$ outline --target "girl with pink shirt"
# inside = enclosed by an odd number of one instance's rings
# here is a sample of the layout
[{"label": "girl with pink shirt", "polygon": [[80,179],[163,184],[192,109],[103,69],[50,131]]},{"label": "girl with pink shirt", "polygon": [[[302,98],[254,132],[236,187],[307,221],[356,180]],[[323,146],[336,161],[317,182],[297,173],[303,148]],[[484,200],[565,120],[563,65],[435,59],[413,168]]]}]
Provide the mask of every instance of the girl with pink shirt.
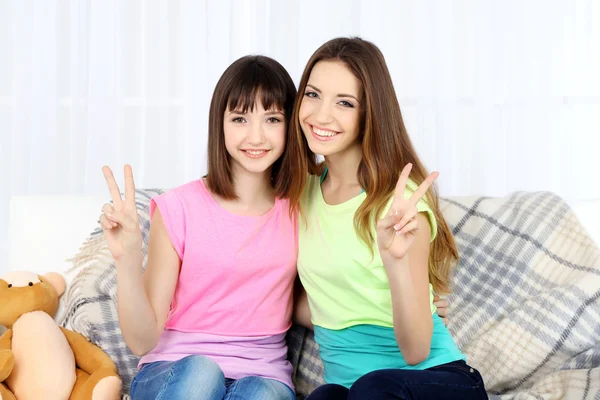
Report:
[{"label": "girl with pink shirt", "polygon": [[141,357],[140,368],[131,385],[131,399],[265,399],[295,399],[291,377],[292,367],[287,358],[285,335],[291,324],[297,253],[297,229],[296,212],[302,188],[292,183],[303,181],[296,176],[307,172],[295,167],[297,157],[285,143],[290,140],[288,128],[296,92],[292,79],[281,65],[267,56],[247,56],[236,61],[225,71],[216,86],[210,107],[208,141],[208,172],[206,177],[183,185],[152,199],[150,207],[151,223],[146,271],[142,271],[142,240],[136,208],[134,182],[131,167],[125,166],[125,196],[123,200],[110,168],[104,166],[103,170],[114,204],[105,205],[100,220],[117,268],[118,312],[123,337],[131,351]]}]

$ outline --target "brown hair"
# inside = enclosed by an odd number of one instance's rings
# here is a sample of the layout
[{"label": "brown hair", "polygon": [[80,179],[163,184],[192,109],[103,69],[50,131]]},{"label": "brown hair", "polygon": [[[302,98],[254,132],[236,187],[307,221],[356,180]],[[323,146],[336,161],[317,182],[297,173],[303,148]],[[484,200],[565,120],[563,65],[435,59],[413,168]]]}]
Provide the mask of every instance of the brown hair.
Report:
[{"label": "brown hair", "polygon": [[255,55],[240,58],[230,65],[225,71],[216,85],[210,105],[208,141],[208,172],[206,178],[208,188],[214,193],[226,199],[237,199],[233,183],[230,157],[225,146],[224,131],[224,114],[227,109],[243,112],[254,109],[256,101],[260,100],[265,110],[276,109],[280,110],[285,114],[286,137],[286,144],[283,154],[272,166],[272,183],[277,197],[289,199],[292,206],[290,213],[294,211],[299,202],[299,196],[290,191],[288,181],[298,180],[298,176],[304,177],[305,172],[294,167],[294,162],[284,165],[281,161],[285,158],[296,161],[300,154],[292,152],[289,146],[295,139],[289,130],[296,90],[293,81],[283,66],[275,60],[265,56]]},{"label": "brown hair", "polygon": [[[410,178],[419,185],[429,174],[418,157],[405,128],[391,77],[382,53],[374,44],[359,38],[338,38],[325,43],[312,55],[302,75],[290,130],[295,134],[295,141],[290,143],[292,153],[300,152],[301,156],[298,161],[303,169],[314,175],[322,175],[325,166],[317,161],[317,157],[310,149],[302,131],[299,121],[299,110],[310,74],[316,63],[323,60],[335,60],[343,62],[362,83],[364,89],[361,124],[361,136],[362,158],[358,170],[358,180],[368,196],[355,213],[354,220],[355,229],[360,238],[372,248],[375,244],[372,228],[392,196],[402,168],[409,163],[413,164]],[[439,208],[439,200],[436,188],[432,186],[424,198],[433,211],[437,222],[437,235],[431,246],[429,261],[429,280],[437,293],[448,293],[450,289],[450,272],[453,265],[458,259],[458,253],[452,233]],[[302,187],[307,180],[303,176]]]}]

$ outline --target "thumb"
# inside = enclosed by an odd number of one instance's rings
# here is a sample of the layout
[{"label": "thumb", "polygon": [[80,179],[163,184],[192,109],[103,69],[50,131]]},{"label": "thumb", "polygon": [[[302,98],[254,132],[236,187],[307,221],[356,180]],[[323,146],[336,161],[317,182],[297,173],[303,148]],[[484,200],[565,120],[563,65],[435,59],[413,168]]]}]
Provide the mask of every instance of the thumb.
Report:
[{"label": "thumb", "polygon": [[393,228],[394,225],[399,221],[400,217],[399,212],[396,210],[395,212],[391,212],[385,217],[380,220],[379,221],[377,225],[378,229],[388,229]]},{"label": "thumb", "polygon": [[113,213],[106,214],[108,220],[116,223],[120,225],[127,230],[131,231],[135,229],[137,225],[137,221],[133,220],[130,216],[119,210],[115,210],[115,212]]}]

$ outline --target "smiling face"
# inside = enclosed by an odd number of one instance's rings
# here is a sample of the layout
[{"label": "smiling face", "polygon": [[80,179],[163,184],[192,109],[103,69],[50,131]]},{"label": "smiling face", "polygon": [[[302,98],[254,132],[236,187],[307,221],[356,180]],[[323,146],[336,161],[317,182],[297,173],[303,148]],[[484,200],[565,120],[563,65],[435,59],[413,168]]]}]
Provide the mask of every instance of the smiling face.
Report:
[{"label": "smiling face", "polygon": [[342,61],[318,61],[311,71],[299,110],[299,122],[310,148],[314,153],[329,156],[343,152],[353,146],[358,144],[361,133],[361,125],[363,88],[360,81]]},{"label": "smiling face", "polygon": [[252,173],[262,173],[269,172],[272,166],[283,153],[286,140],[286,126],[284,112],[274,109],[266,110],[257,97],[254,108],[246,111],[225,109],[223,124],[225,146],[231,158],[231,167],[234,174],[242,169]]}]

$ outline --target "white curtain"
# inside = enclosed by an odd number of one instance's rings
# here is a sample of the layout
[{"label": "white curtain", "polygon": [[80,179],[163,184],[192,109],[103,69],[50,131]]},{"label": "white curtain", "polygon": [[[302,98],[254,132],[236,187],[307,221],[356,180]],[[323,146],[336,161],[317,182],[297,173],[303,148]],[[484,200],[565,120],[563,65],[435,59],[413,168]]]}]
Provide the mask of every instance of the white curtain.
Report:
[{"label": "white curtain", "polygon": [[106,193],[100,167],[107,163],[120,172],[123,163],[132,163],[138,187],[171,187],[199,177],[205,170],[207,113],[212,91],[220,74],[236,58],[251,53],[261,53],[279,59],[297,83],[307,59],[320,44],[336,36],[359,35],[376,43],[386,56],[410,134],[427,166],[442,172],[439,182],[442,195],[484,194],[494,196],[517,190],[551,190],[571,200],[600,198],[600,186],[595,179],[600,166],[600,32],[600,0],[361,1],[195,0],[0,0],[0,261],[6,260],[8,200],[11,195]]}]

